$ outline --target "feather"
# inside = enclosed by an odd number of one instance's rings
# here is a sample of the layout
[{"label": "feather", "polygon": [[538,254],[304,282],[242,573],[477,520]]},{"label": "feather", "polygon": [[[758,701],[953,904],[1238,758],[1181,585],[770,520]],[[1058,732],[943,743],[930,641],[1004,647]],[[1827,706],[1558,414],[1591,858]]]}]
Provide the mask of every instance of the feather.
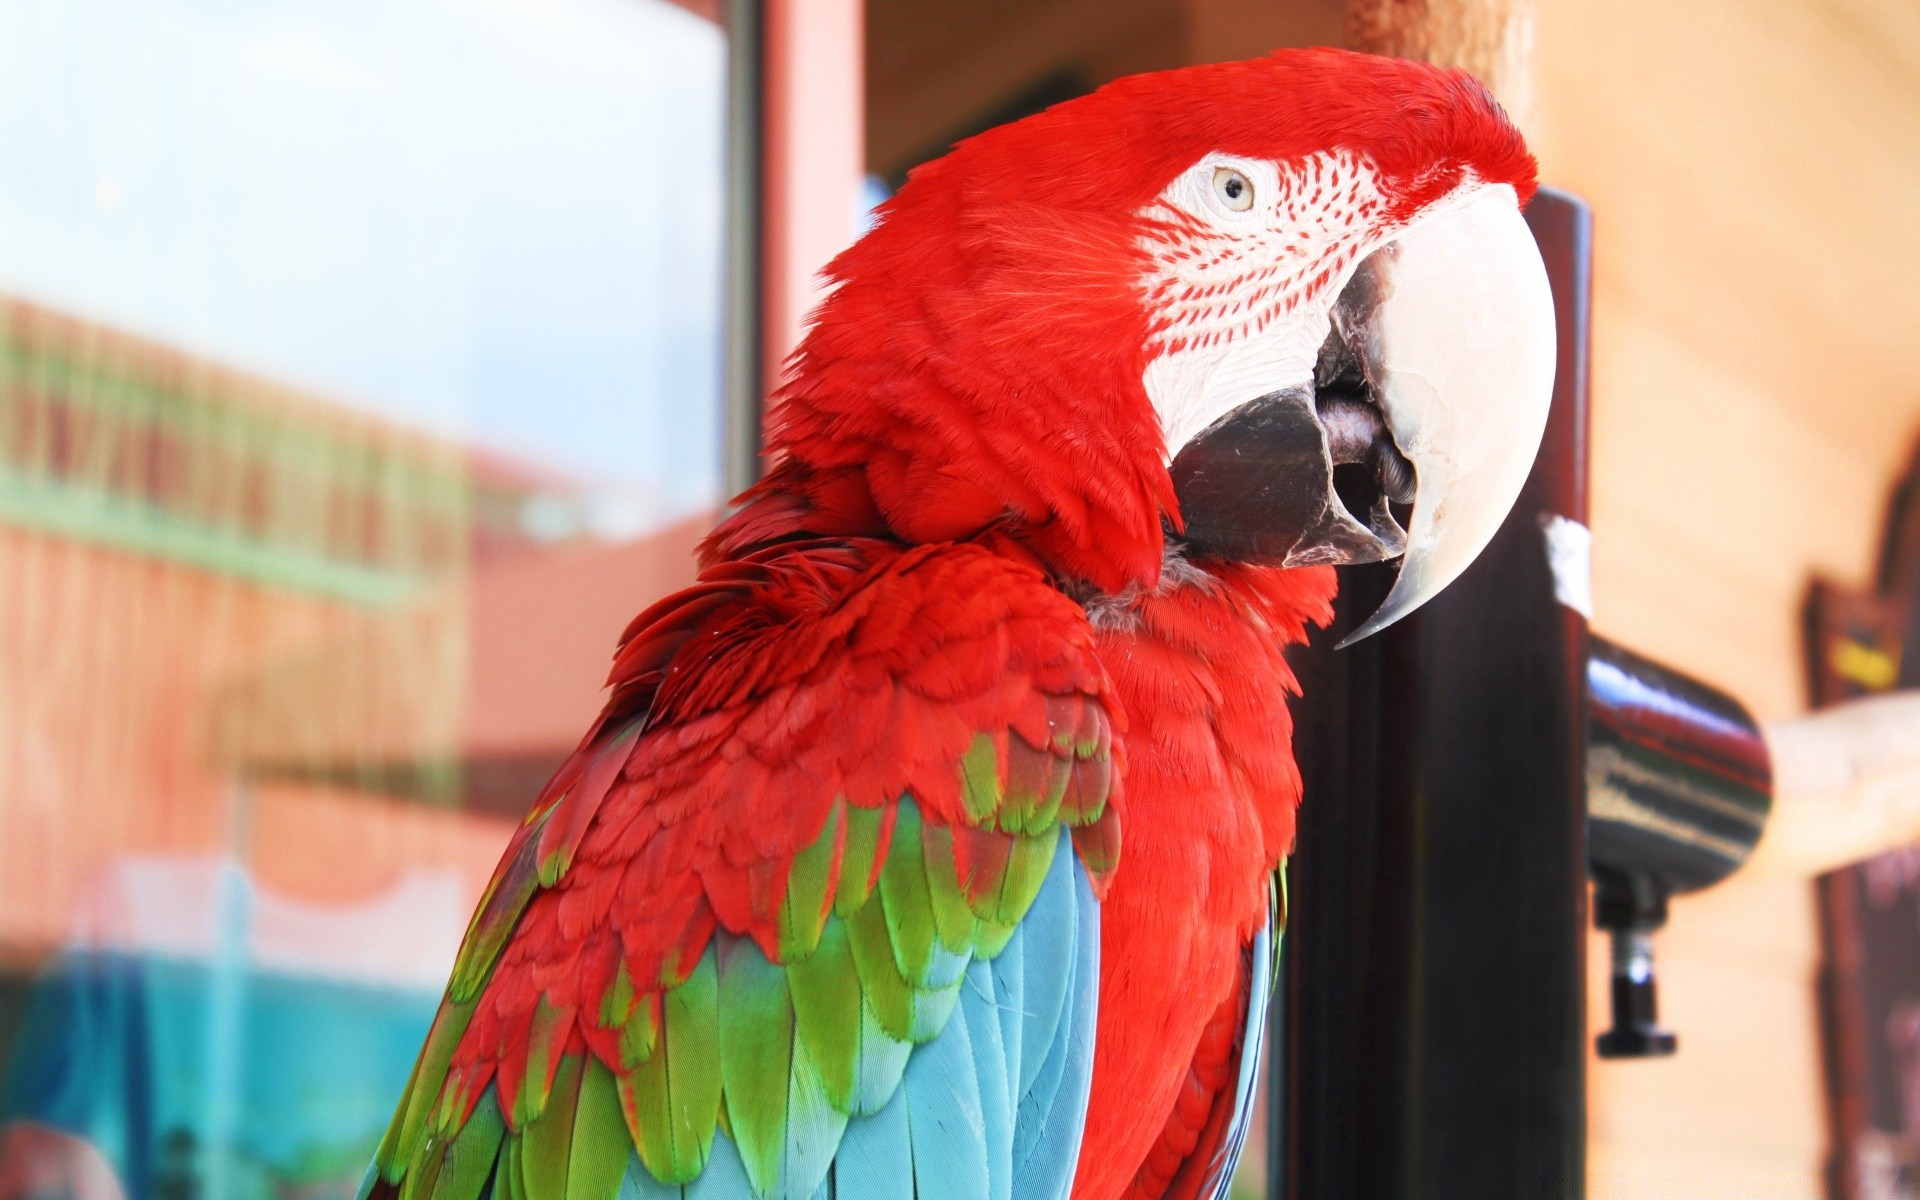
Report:
[{"label": "feather", "polygon": [[985,1144],[989,1187],[983,1195],[991,1200],[1011,1200],[1014,1098],[1009,1076],[1017,1073],[1017,1065],[1002,1038],[994,965],[984,960],[976,960],[969,966],[958,1009],[952,1020],[964,1024],[972,1056],[972,1070],[978,1091]]},{"label": "feather", "polygon": [[653,1054],[621,1081],[621,1097],[626,1118],[645,1168],[663,1182],[684,1183],[697,1177],[708,1160],[720,1106],[722,1084],[719,1058],[716,955],[711,947],[701,958],[685,984],[668,993],[663,1007],[663,1035]]},{"label": "feather", "polygon": [[913,1048],[911,1041],[888,1032],[863,994],[860,1010],[859,1031],[860,1054],[851,1111],[855,1115],[871,1114],[884,1106],[895,1094]]},{"label": "feather", "polygon": [[840,1111],[852,1111],[861,1053],[860,980],[854,964],[846,923],[836,920],[828,923],[814,953],[785,967],[794,1011],[797,1044],[803,1048],[829,1102]]},{"label": "feather", "polygon": [[399,1104],[395,1119],[376,1154],[376,1164],[388,1164],[382,1176],[389,1182],[399,1182],[401,1166],[411,1159],[439,1098],[437,1089],[446,1072],[457,1045],[473,1015],[474,1007],[471,1003],[460,1004],[448,999],[443,1002],[435,1017],[419,1061]]},{"label": "feather", "polygon": [[[944,986],[915,992],[909,1031],[909,1039],[916,1044],[923,1043],[937,1036],[946,1025],[959,999],[964,975]],[[968,960],[962,956],[959,960],[963,964]]]},{"label": "feather", "polygon": [[585,1062],[578,1090],[569,1159],[565,1200],[613,1200],[635,1151],[621,1108],[617,1086],[611,1071],[591,1056]]},{"label": "feather", "polygon": [[[992,963],[1036,911],[1071,902],[1069,892],[1042,899],[1071,823],[1063,813],[1072,761],[1055,742],[1104,710],[1104,680],[1082,612],[1029,569],[980,547],[900,548],[803,541],[716,567],[684,605],[659,605],[637,624],[606,713],[517,830],[464,942],[446,1004],[381,1149],[373,1186],[401,1192],[384,1200],[483,1200],[533,1200],[610,1200],[608,1192],[735,1200],[851,1196],[836,1174],[845,1149],[886,1111],[904,1123],[906,1156],[938,1164],[942,1123],[959,1122],[973,1139],[963,1172],[926,1191],[986,1185],[991,1198],[1012,1197],[1016,1082],[1037,1051],[1009,984],[1058,964]],[[906,1095],[912,1064],[931,1054],[918,1105]]]},{"label": "feather", "polygon": [[572,857],[607,793],[616,781],[640,732],[642,723],[636,720],[628,724],[604,744],[577,783],[557,803],[545,821],[536,841],[536,857],[540,885],[551,887],[571,864]]},{"label": "feather", "polygon": [[572,1144],[582,1066],[579,1056],[566,1056],[557,1069],[548,1101],[538,1115],[519,1125],[519,1152],[528,1200],[566,1200],[568,1194]]},{"label": "feather", "polygon": [[493,1093],[488,1093],[476,1106],[465,1125],[447,1148],[447,1159],[440,1169],[429,1200],[477,1200],[496,1168],[505,1134],[505,1123]]},{"label": "feather", "polygon": [[[1024,1062],[1027,1051],[1023,1028],[1032,1015],[1026,1006],[1027,973],[1029,966],[1024,939],[1017,937],[1016,929],[995,954],[981,956],[991,964],[989,972],[995,991],[994,1011],[1000,1026],[999,1043],[1006,1057],[1009,1095],[1016,1104],[1024,1090]],[[1060,973],[1060,962],[1033,965],[1036,970]],[[1077,919],[1064,913],[1059,919],[1044,923],[1052,926],[1063,920]],[[1071,855],[1061,855],[1062,860],[1070,859]]]},{"label": "feather", "polygon": [[915,1197],[912,1145],[907,1115],[908,1103],[904,1089],[896,1089],[888,1103],[874,1114],[850,1123],[833,1167],[835,1194],[848,1200],[910,1200]]},{"label": "feather", "polygon": [[1076,825],[1083,825],[1100,816],[1112,792],[1112,761],[1110,756],[1077,757],[1063,789],[1057,815],[1060,820]]},{"label": "feather", "polygon": [[960,881],[960,872],[955,856],[955,832],[951,827],[932,825],[922,828],[922,841],[925,855],[923,867],[928,882],[935,926],[940,948],[954,955],[971,950],[979,922],[970,909]]},{"label": "feather", "polygon": [[786,969],[769,962],[749,939],[723,938],[718,960],[718,1043],[729,1127],[750,1183],[758,1195],[785,1194],[781,1183],[786,1139],[788,1088],[794,1060],[794,1009]]},{"label": "feather", "polygon": [[1013,923],[1002,924],[988,919],[981,919],[975,938],[975,943],[981,957],[993,958],[999,955],[1017,929],[1017,924]]},{"label": "feather", "polygon": [[794,1063],[789,1082],[782,1190],[768,1200],[804,1200],[814,1194],[826,1177],[850,1120],[847,1108],[833,1104],[804,1045],[796,1044]]},{"label": "feather", "polygon": [[[1276,952],[1275,921],[1271,920],[1260,929],[1247,950],[1250,976],[1245,1020],[1241,1031],[1239,1061],[1226,1137],[1212,1156],[1201,1195],[1209,1200],[1226,1200],[1231,1190],[1232,1177],[1243,1152],[1247,1133],[1251,1126],[1259,1078],[1259,1067],[1266,1037],[1273,982],[1274,956]],[[1279,899],[1276,891],[1275,918],[1279,916]]]},{"label": "feather", "polygon": [[915,987],[925,986],[934,963],[936,948],[936,928],[920,833],[922,824],[917,805],[903,798],[897,809],[892,844],[881,873],[880,889],[884,918],[894,962],[902,980]]},{"label": "feather", "polygon": [[889,838],[890,830],[885,821],[890,814],[879,809],[844,805],[844,798],[842,805],[847,825],[844,854],[835,899],[835,912],[843,918],[863,905],[877,883],[882,845]]},{"label": "feather", "polygon": [[670,1066],[668,1087],[675,1171],[683,1178],[696,1174],[708,1156],[720,1107],[722,1084],[717,1012],[717,966],[715,949],[708,947],[686,984],[669,992],[664,1003],[665,1048]]},{"label": "feather", "polygon": [[658,994],[650,994],[636,1003],[620,1030],[619,1048],[620,1058],[618,1065],[622,1070],[631,1070],[651,1056],[657,1043],[661,1013]]},{"label": "feather", "polygon": [[[1064,1196],[1073,1161],[1057,1149],[1080,1124],[1092,1062],[1088,1036],[1097,989],[1097,916],[1084,872],[1071,854],[1054,854],[1033,903],[998,959],[973,958],[948,988],[911,990],[916,1019],[938,1003],[939,1017],[917,1052],[867,1018],[851,1039],[821,1014],[862,1004],[850,922],[831,919],[810,959],[782,967],[768,961],[752,939],[724,935],[709,948],[683,988],[668,994],[657,1052],[623,1081],[594,1058],[568,1052],[558,1060],[542,1110],[516,1135],[507,1132],[490,1089],[454,1144],[422,1146],[440,1159],[434,1200],[476,1200],[490,1172],[501,1200],[637,1200],[810,1200],[822,1197],[910,1196],[922,1200]],[[725,1108],[725,1127],[700,1135],[677,1120],[698,1106],[699,1060],[683,1053],[695,1036],[719,1048],[719,1083],[703,1093]],[[808,1046],[816,1042],[843,1065],[832,1090]],[[867,1115],[851,1115],[863,1098]]]},{"label": "feather", "polygon": [[402,1193],[420,1197],[430,1196],[437,1185],[439,1174],[446,1162],[448,1143],[437,1136],[430,1136],[421,1140],[413,1160],[409,1163]]},{"label": "feather", "polygon": [[471,1001],[491,975],[501,950],[514,932],[516,923],[539,883],[536,837],[551,813],[550,809],[530,825],[519,831],[482,899],[458,954],[449,988],[449,999],[462,1005]]},{"label": "feather", "polygon": [[1071,759],[1064,759],[1047,748],[1033,746],[1018,736],[1008,739],[1005,800],[997,819],[999,827],[1010,832],[1036,834],[1051,829],[1076,766]]},{"label": "feather", "polygon": [[1070,854],[1059,854],[1053,863],[1045,886],[1062,892],[1071,889],[1072,903],[1058,903],[1053,921],[1023,923],[1015,935],[1024,969],[1020,971],[1021,988],[1017,1010],[1021,1017],[1018,1029],[1004,1034],[1019,1044],[1021,1068],[1015,1082],[1022,1096],[1035,1090],[1039,1070],[1050,1048],[1068,1039],[1060,1030],[1076,988],[1086,986],[1087,981],[1061,965],[1077,968],[1088,951],[1086,942],[1098,925],[1097,913],[1079,891],[1085,886],[1083,872]]},{"label": "feather", "polygon": [[521,1161],[521,1139],[517,1137],[506,1137],[503,1142],[494,1178],[493,1197],[489,1200],[529,1200],[524,1185],[524,1177]]},{"label": "feather", "polygon": [[899,970],[882,903],[870,903],[857,911],[847,921],[853,960],[861,983],[863,1002],[889,1036],[901,1041],[910,1041],[913,1021],[913,991]]},{"label": "feather", "polygon": [[1253,1117],[1273,982],[1275,929],[1279,913],[1280,889],[1271,887],[1269,916],[1241,952],[1241,973],[1204,1034],[1186,1076],[1187,1082],[1162,1133],[1151,1149],[1135,1185],[1139,1194],[1167,1200],[1227,1200]]},{"label": "feather", "polygon": [[[1064,920],[1051,927],[1066,932],[1057,957],[1050,955],[1035,961],[1068,964],[1067,971],[1028,972],[1030,977],[1064,976],[1056,1020],[1048,1024],[1045,998],[1030,993],[1024,998],[1036,1015],[1023,1030],[1025,1062],[1038,1061],[1030,1076],[1022,1072],[1024,1084],[1018,1104],[1012,1160],[1015,1165],[1015,1194],[1023,1200],[1066,1200],[1073,1188],[1081,1152],[1094,1070],[1101,947],[1098,906],[1084,871],[1072,871],[1071,925]],[[1048,952],[1034,945],[1026,953]]]},{"label": "feather", "polygon": [[[516,1129],[524,1129],[544,1112],[566,1042],[567,1031],[571,1029],[574,1015],[572,1011],[554,1007],[543,994],[536,1002],[529,1029],[524,1077],[516,1090],[506,1089],[502,1099],[511,1114],[511,1125]],[[533,1200],[556,1200],[541,1195]]]},{"label": "feather", "polygon": [[991,911],[985,915],[996,923],[1011,924],[1018,922],[1030,907],[1046,879],[1060,841],[1058,834],[1050,833],[1016,837],[1000,887]]},{"label": "feather", "polygon": [[681,1185],[670,1185],[659,1182],[644,1166],[639,1156],[635,1155],[630,1158],[621,1180],[616,1200],[684,1200],[685,1190]]},{"label": "feather", "polygon": [[1077,826],[1072,829],[1074,847],[1093,878],[1097,897],[1103,891],[1107,880],[1118,866],[1121,853],[1121,824],[1117,809],[1108,806],[1091,824]]},{"label": "feather", "polygon": [[980,823],[992,819],[1002,806],[1003,796],[1000,774],[1000,763],[994,736],[983,732],[975,736],[959,761],[962,803],[969,821]]},{"label": "feather", "polygon": [[997,899],[1013,849],[1013,840],[1005,835],[984,829],[961,827],[952,830],[954,862],[957,879],[970,909],[977,919],[988,920],[997,906]]},{"label": "feather", "polygon": [[987,1134],[966,1021],[955,1020],[933,1041],[919,1049],[910,1060],[900,1087],[906,1101],[917,1200],[979,1200],[990,1193]]},{"label": "feather", "polygon": [[785,897],[780,914],[779,958],[789,962],[812,952],[832,907],[841,865],[846,822],[844,804],[837,800],[831,806],[825,827],[813,841],[794,855],[789,868]]}]

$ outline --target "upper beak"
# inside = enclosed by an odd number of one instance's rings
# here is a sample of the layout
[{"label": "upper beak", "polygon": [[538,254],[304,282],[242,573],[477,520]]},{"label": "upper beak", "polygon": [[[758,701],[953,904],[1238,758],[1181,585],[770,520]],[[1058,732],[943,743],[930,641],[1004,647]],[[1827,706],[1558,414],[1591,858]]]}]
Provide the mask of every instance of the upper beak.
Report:
[{"label": "upper beak", "polygon": [[[1290,566],[1375,561],[1405,554],[1399,576],[1382,606],[1341,645],[1369,636],[1414,610],[1462,573],[1493,537],[1526,481],[1545,428],[1557,355],[1552,300],[1543,264],[1510,186],[1491,186],[1424,218],[1362,263],[1338,300],[1312,388],[1297,385],[1249,400],[1194,437],[1175,454],[1172,471],[1189,539],[1200,549],[1250,561]],[[1411,529],[1402,530],[1392,506],[1412,502]]]}]

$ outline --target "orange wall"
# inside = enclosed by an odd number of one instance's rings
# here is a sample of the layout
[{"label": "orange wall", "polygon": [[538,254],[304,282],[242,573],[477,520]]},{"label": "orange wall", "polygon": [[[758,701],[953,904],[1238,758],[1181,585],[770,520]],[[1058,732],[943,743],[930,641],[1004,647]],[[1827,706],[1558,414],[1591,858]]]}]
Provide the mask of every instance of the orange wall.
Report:
[{"label": "orange wall", "polygon": [[[1612,0],[1604,4],[1541,0],[1536,143],[1546,180],[1583,194],[1596,208],[1593,500],[1597,630],[1729,689],[1767,716],[1790,715],[1804,704],[1797,612],[1813,573],[1860,585],[1869,579],[1888,490],[1920,430],[1920,288],[1920,9],[1886,0]],[[1746,875],[1679,903],[1660,944],[1663,1015],[1682,1039],[1676,1059],[1592,1066],[1592,1197],[1628,1200],[1819,1197],[1826,1144],[1815,991],[1818,948],[1812,887],[1806,880]],[[1603,1011],[1604,945],[1593,943],[1594,1012]]]},{"label": "orange wall", "polygon": [[233,766],[241,758],[309,751],[322,758],[383,757],[399,735],[452,728],[444,709],[458,701],[462,663],[441,653],[411,663],[389,656],[379,676],[361,676],[361,690],[307,685],[311,677],[293,673],[294,694],[272,682],[285,665],[310,659],[318,647],[379,645],[379,616],[235,582],[166,562],[0,527],[0,830],[0,961],[30,960],[60,941],[90,888],[121,855],[237,855],[266,888],[315,901],[363,900],[387,889],[407,866],[457,868],[477,898],[510,828],[510,823],[339,788],[284,784],[238,787]]}]

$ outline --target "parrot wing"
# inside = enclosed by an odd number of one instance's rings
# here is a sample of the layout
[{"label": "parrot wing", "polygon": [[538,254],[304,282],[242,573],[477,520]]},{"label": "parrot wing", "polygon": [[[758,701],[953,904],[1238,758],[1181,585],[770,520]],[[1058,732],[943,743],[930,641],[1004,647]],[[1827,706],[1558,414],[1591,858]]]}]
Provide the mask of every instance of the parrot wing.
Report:
[{"label": "parrot wing", "polygon": [[470,926],[443,1003],[364,1189],[377,1200],[651,1200],[1065,1196],[1076,1162],[1091,1072],[1098,975],[1098,893],[1119,855],[1121,717],[1082,611],[1034,570],[971,545],[902,548],[873,540],[795,542],[706,569],[695,586],[640,614],[622,639],[605,712],[517,830]]},{"label": "parrot wing", "polygon": [[1246,948],[1237,983],[1206,1028],[1169,1121],[1127,1194],[1131,1200],[1227,1200],[1253,1119],[1277,963],[1278,938],[1286,919],[1284,873],[1275,873],[1269,916]]}]

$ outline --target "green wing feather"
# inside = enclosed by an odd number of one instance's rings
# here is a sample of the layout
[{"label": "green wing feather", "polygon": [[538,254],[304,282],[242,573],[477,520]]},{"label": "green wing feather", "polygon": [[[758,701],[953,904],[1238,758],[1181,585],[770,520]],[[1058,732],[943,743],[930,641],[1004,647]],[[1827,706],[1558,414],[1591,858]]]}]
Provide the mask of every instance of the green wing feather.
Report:
[{"label": "green wing feather", "polygon": [[443,1004],[369,1176],[374,1200],[478,1200],[491,1181],[493,1200],[613,1200],[634,1156],[661,1184],[685,1184],[701,1175],[722,1132],[735,1144],[752,1187],[763,1197],[809,1195],[824,1173],[849,1117],[877,1113],[896,1091],[912,1049],[938,1036],[953,1009],[969,962],[998,955],[1035,900],[1067,829],[1095,880],[1104,878],[1118,853],[1118,818],[1111,805],[1113,738],[1102,702],[1091,694],[1047,697],[1043,733],[1010,729],[977,736],[953,764],[959,824],[935,822],[911,792],[879,808],[834,799],[817,834],[782,866],[763,892],[772,934],[758,941],[718,931],[654,976],[636,977],[623,954],[584,1000],[554,1001],[536,992],[509,1065],[455,1060],[530,902],[567,878],[591,815],[580,810],[582,789],[613,787],[638,722],[615,729],[519,831],[468,932]]}]

